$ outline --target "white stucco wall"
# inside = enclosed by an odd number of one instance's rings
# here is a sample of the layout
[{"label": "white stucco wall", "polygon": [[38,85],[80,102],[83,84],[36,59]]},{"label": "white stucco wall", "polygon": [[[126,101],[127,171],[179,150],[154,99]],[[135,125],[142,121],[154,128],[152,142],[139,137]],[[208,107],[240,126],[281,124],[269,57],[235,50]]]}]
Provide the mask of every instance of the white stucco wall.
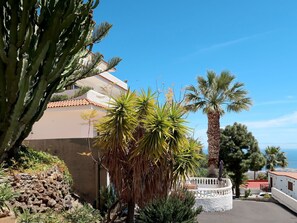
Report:
[{"label": "white stucco wall", "polygon": [[203,207],[203,211],[208,212],[221,212],[225,211],[230,210],[233,208],[233,200],[232,193],[231,195],[227,195],[223,196],[208,198],[196,198],[196,207],[202,206]]},{"label": "white stucco wall", "polygon": [[[297,200],[297,180],[290,177],[285,176],[281,176],[270,173],[269,174],[269,183],[271,186],[271,178],[272,180],[272,187],[273,187],[281,191],[291,197]],[[293,185],[293,191],[289,190],[288,187],[288,182],[291,182]]]},{"label": "white stucco wall", "polygon": [[86,86],[91,87],[97,92],[104,94],[108,96],[116,97],[123,93],[124,92],[128,90],[127,83],[126,83],[120,80],[107,72],[101,74],[83,79],[76,82],[78,86]]},{"label": "white stucco wall", "polygon": [[81,113],[92,110],[96,110],[98,114],[97,119],[101,118],[105,114],[104,110],[98,107],[89,105],[87,106],[76,106],[72,107],[52,108],[47,109],[42,117],[39,121],[35,123],[30,134],[26,140],[43,139],[80,138],[84,138],[97,136],[95,130],[92,123],[90,127],[91,130],[89,134],[88,133],[89,126],[87,121],[81,118]]},{"label": "white stucco wall", "polygon": [[282,204],[284,205],[296,213],[297,213],[297,200],[289,196],[283,192],[278,189],[277,189],[273,187],[272,190],[272,197]]}]

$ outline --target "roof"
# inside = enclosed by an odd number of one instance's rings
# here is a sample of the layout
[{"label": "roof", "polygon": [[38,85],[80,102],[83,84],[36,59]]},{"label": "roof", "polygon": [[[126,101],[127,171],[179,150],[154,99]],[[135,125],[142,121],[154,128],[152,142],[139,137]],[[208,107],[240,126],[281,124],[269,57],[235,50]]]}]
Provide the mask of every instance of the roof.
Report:
[{"label": "roof", "polygon": [[107,107],[105,105],[95,102],[94,102],[90,100],[85,98],[86,99],[76,99],[60,101],[52,102],[48,103],[47,108],[53,108],[66,107],[83,106],[87,105],[91,105],[106,109]]},{"label": "roof", "polygon": [[297,172],[285,172],[273,171],[269,171],[270,173],[278,176],[283,176],[292,178],[297,180]]},{"label": "roof", "polygon": [[261,185],[268,185],[268,180],[249,180],[245,186],[246,188],[255,189],[260,189],[261,187]]}]

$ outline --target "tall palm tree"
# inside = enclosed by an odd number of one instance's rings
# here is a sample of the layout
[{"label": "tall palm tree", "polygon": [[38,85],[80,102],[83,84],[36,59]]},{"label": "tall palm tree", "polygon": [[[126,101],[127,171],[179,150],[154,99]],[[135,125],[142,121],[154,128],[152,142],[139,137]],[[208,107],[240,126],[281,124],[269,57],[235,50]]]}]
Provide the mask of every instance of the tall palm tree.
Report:
[{"label": "tall palm tree", "polygon": [[[185,112],[183,107],[179,104],[173,103],[167,103],[163,105],[156,103],[154,95],[149,90],[147,93],[143,91],[139,95],[134,92],[129,92],[114,100],[108,110],[105,118],[98,125],[98,134],[97,142],[103,156],[103,164],[107,167],[110,174],[111,181],[115,187],[118,193],[120,198],[128,204],[128,213],[127,222],[133,222],[135,204],[141,206],[155,198],[166,196],[174,181],[180,178],[176,173],[187,174],[182,168],[178,168],[176,163],[190,171],[195,168],[196,160],[195,158],[192,164],[183,165],[182,161],[189,162],[194,159],[185,158],[182,154],[185,150],[189,155],[192,147],[188,144],[187,135],[188,129],[185,124],[184,116]],[[175,157],[179,157],[178,162],[175,162]]]},{"label": "tall palm tree", "polygon": [[281,151],[280,147],[273,146],[269,146],[265,149],[265,153],[264,155],[266,159],[266,169],[273,171],[274,171],[276,167],[288,167],[286,166],[288,165],[287,158],[284,152],[281,152]]},{"label": "tall palm tree", "polygon": [[208,128],[207,132],[208,140],[208,152],[209,156],[208,165],[210,170],[217,168],[219,159],[220,129],[220,117],[224,115],[225,111],[230,112],[232,111],[237,112],[244,110],[248,110],[252,103],[250,98],[247,95],[247,91],[243,89],[244,84],[239,82],[233,83],[235,77],[225,70],[219,75],[212,71],[207,71],[207,75],[206,79],[200,76],[197,77],[197,86],[191,85],[186,88],[186,96],[185,94],[186,103],[185,108],[189,111],[195,112],[200,109],[202,109],[203,113],[207,114],[208,120]]}]

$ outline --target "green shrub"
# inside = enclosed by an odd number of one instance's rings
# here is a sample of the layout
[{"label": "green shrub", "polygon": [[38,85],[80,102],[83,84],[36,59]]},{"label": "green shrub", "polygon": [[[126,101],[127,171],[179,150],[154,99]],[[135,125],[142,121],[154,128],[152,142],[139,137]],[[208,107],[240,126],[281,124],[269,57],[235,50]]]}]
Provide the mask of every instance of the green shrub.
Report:
[{"label": "green shrub", "polygon": [[115,192],[111,186],[107,187],[102,187],[100,190],[100,206],[99,208],[102,215],[105,215],[107,212],[116,201],[117,200],[117,196]]},{"label": "green shrub", "polygon": [[244,197],[247,198],[251,195],[251,190],[249,189],[247,190],[245,190],[245,194]]},{"label": "green shrub", "polygon": [[3,215],[8,215],[9,213],[9,208],[7,204],[7,203],[13,199],[17,196],[17,194],[14,190],[12,186],[9,184],[5,178],[3,168],[4,167],[0,166],[0,181],[1,179],[0,188],[0,209]]},{"label": "green shrub", "polygon": [[94,89],[91,87],[83,86],[85,87],[81,87],[78,91],[76,91],[72,98],[75,98],[81,96],[86,93],[90,90]]},{"label": "green shrub", "polygon": [[16,212],[17,218],[17,223],[66,223],[63,217],[60,213],[53,212],[39,213],[30,213],[30,211],[26,210],[25,209],[23,213]]},{"label": "green shrub", "polygon": [[170,223],[174,222],[183,223],[197,223],[197,216],[202,210],[202,208],[194,208],[195,202],[195,197],[191,192],[184,190],[180,191],[176,191],[171,193],[167,198],[155,200],[143,208],[138,211],[136,215],[136,223]]},{"label": "green shrub", "polygon": [[264,195],[265,200],[266,199],[270,199],[271,197],[271,195],[267,193],[265,194]]},{"label": "green shrub", "polygon": [[258,173],[257,178],[255,179],[260,180],[267,180],[268,178],[267,174],[263,173]]},{"label": "green shrub", "polygon": [[8,160],[5,161],[7,166],[12,170],[23,172],[32,173],[36,173],[50,169],[54,166],[56,165],[63,174],[64,176],[64,180],[68,182],[70,184],[72,184],[72,178],[65,163],[57,157],[45,152],[37,151],[31,148],[23,146],[21,146],[16,152],[13,157]]},{"label": "green shrub", "polygon": [[74,209],[69,212],[65,212],[64,215],[66,221],[64,222],[75,223],[85,223],[90,222],[95,223],[99,223],[102,218],[99,211],[93,208],[89,205],[87,204],[82,205],[84,206],[74,208]]},{"label": "green shrub", "polygon": [[50,98],[50,102],[54,102],[59,101],[68,100],[69,99],[68,95],[54,95]]}]

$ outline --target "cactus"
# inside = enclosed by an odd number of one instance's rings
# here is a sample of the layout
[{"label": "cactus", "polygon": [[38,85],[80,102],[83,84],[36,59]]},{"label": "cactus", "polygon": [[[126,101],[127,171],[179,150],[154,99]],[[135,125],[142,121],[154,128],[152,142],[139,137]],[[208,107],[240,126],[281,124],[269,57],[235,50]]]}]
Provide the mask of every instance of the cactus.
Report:
[{"label": "cactus", "polygon": [[[17,148],[28,135],[34,123],[41,118],[49,100],[53,93],[85,77],[100,73],[96,68],[103,57],[100,53],[95,54],[91,53],[93,45],[100,42],[107,34],[112,26],[107,21],[96,27],[92,17],[94,8],[99,4],[99,0],[24,0],[20,1],[8,0],[0,0],[0,43],[0,158],[3,159],[5,153],[13,148]],[[109,61],[107,70],[116,66],[121,59],[114,58]]]}]

